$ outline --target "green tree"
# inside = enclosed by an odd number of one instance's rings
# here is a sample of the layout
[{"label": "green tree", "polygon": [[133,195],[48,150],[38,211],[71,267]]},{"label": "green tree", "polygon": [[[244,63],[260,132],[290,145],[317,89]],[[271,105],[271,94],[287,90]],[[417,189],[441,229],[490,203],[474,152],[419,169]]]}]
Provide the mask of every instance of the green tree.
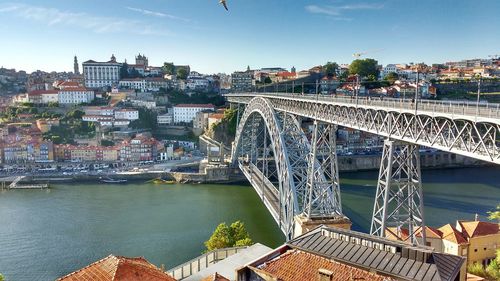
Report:
[{"label": "green tree", "polygon": [[123,63],[120,69],[120,77],[121,79],[125,78],[129,78],[129,74],[128,65],[125,61],[125,63]]},{"label": "green tree", "polygon": [[173,63],[169,63],[165,62],[162,68],[162,70],[165,74],[169,74],[170,75],[175,74],[175,67]]},{"label": "green tree", "polygon": [[336,76],[337,70],[339,66],[338,65],[336,62],[327,62],[323,67],[324,72],[327,77],[332,77]]},{"label": "green tree", "polygon": [[267,84],[271,84],[272,82],[271,78],[270,77],[266,77],[264,80],[264,83]]},{"label": "green tree", "polygon": [[104,146],[108,147],[113,146],[116,144],[113,141],[104,139],[102,140],[101,141],[101,145]]},{"label": "green tree", "polygon": [[244,225],[241,221],[236,221],[229,226],[225,223],[219,224],[210,238],[205,243],[206,248],[207,246],[207,251],[211,251],[217,249],[232,247],[249,246],[253,244],[246,229]]},{"label": "green tree", "polygon": [[231,239],[231,231],[229,227],[228,227],[226,223],[222,223],[217,226],[217,227],[211,237],[205,243],[205,245],[208,251],[211,251],[217,249],[227,248],[232,246],[233,245]]},{"label": "green tree", "polygon": [[183,68],[179,68],[176,72],[177,76],[178,79],[182,79],[183,80],[187,79],[188,74],[187,69]]},{"label": "green tree", "polygon": [[498,206],[497,204],[496,211],[491,211],[487,212],[488,214],[488,219],[491,220],[495,220],[500,222],[500,203]]},{"label": "green tree", "polygon": [[399,75],[397,73],[393,72],[389,73],[384,77],[384,80],[391,82],[389,83],[394,83],[395,81],[399,79]]},{"label": "green tree", "polygon": [[367,77],[371,75],[375,76],[373,77],[378,77],[378,63],[377,61],[373,59],[368,58],[366,59],[357,59],[352,62],[349,67],[349,72],[352,76],[353,75],[357,74],[362,77]]},{"label": "green tree", "polygon": [[4,281],[4,278],[2,274],[0,272],[0,281]]}]

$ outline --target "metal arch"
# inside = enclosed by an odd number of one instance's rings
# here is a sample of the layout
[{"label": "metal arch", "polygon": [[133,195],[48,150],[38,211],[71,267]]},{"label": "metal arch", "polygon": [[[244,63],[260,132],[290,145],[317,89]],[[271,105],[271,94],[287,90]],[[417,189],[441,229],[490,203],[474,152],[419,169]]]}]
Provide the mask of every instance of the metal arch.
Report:
[{"label": "metal arch", "polygon": [[260,98],[255,98],[250,101],[241,117],[239,125],[236,134],[234,146],[235,153],[232,158],[233,166],[238,161],[239,151],[243,144],[242,141],[243,132],[248,125],[253,123],[250,117],[256,114],[261,116],[269,134],[272,148],[277,166],[278,173],[280,202],[279,219],[278,224],[289,240],[293,237],[293,224],[295,212],[298,212],[298,205],[295,199],[296,195],[295,185],[292,176],[291,166],[290,164],[283,134],[283,130],[274,110],[267,100]]}]

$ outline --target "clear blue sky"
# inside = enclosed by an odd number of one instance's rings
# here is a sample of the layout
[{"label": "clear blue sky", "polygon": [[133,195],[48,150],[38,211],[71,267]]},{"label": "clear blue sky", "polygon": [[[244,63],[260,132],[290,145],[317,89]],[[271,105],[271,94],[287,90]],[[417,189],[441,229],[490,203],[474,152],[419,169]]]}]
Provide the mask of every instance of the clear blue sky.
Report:
[{"label": "clear blue sky", "polygon": [[126,59],[130,62],[138,52],[145,53],[150,59],[150,64],[160,65],[165,61],[172,61],[178,64],[190,64],[193,69],[204,73],[229,72],[245,69],[248,64],[253,68],[278,66],[289,68],[293,66],[303,69],[329,61],[349,63],[354,52],[372,51],[366,56],[376,58],[380,63],[439,62],[486,56],[500,53],[500,0],[256,0],[228,0],[229,14],[214,0],[30,0],[8,1],[0,0],[0,66],[28,70],[72,70],[73,55],[77,54],[80,62],[90,59],[107,61],[113,52],[119,61]]}]

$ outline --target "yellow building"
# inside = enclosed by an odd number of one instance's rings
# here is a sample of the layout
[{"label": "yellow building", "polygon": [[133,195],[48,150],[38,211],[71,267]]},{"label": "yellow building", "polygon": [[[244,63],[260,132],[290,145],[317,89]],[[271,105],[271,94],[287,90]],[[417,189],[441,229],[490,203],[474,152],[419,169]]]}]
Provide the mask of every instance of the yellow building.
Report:
[{"label": "yellow building", "polygon": [[[429,246],[440,252],[465,257],[467,260],[466,264],[479,263],[487,265],[496,257],[496,253],[500,248],[500,232],[498,223],[475,221],[457,221],[455,227],[451,224],[447,224],[437,229],[426,227],[427,246]],[[385,232],[388,239],[397,240],[405,242],[409,242],[408,230],[402,229],[398,231],[394,228],[391,228]],[[417,230],[417,241],[421,235]]]}]

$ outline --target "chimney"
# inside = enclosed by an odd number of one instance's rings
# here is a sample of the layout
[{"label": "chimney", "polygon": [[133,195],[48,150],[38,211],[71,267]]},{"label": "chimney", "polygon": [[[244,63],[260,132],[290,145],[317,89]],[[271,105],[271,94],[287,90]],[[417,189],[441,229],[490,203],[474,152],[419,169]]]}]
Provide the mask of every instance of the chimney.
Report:
[{"label": "chimney", "polygon": [[333,279],[333,272],[326,269],[320,268],[318,271],[318,281],[332,281]]}]

